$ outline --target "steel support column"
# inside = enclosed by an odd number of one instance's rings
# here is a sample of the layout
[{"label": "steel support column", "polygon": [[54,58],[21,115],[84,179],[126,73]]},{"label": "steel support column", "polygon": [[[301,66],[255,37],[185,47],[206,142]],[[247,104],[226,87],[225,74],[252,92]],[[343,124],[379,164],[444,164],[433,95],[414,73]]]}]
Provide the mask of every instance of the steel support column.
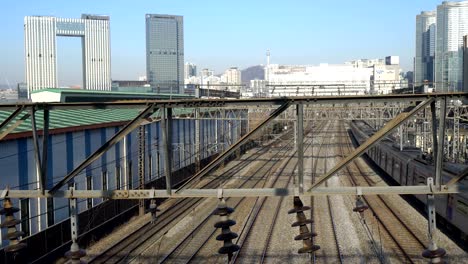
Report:
[{"label": "steel support column", "polygon": [[194,144],[195,150],[194,148],[195,154],[195,173],[197,173],[200,171],[201,167],[201,162],[200,143],[200,110],[201,109],[197,108],[195,110],[195,135]]},{"label": "steel support column", "polygon": [[34,154],[35,160],[35,164],[39,187],[39,190],[44,191],[45,189],[45,175],[43,175],[42,164],[41,160],[39,144],[37,131],[37,127],[35,115],[36,110],[34,107],[30,110],[31,120],[31,125],[33,138]]},{"label": "steel support column", "polygon": [[172,123],[170,119],[169,115],[172,115],[172,111],[169,111],[170,108],[166,109],[161,107],[161,120],[162,142],[163,151],[164,165],[164,171],[166,182],[166,192],[171,195],[172,189],[171,179],[172,169],[172,153],[171,149],[172,143],[171,139],[172,127]]},{"label": "steel support column", "polygon": [[43,186],[42,190],[45,190],[46,186],[46,180],[48,168],[47,169],[48,163],[48,152],[49,126],[50,122],[49,121],[49,111],[46,107],[43,111],[43,124],[42,143],[41,170],[41,174],[43,178]]},{"label": "steel support column", "polygon": [[302,104],[298,104],[297,106],[296,104],[296,119],[297,129],[296,128],[297,135],[297,140],[296,144],[297,148],[298,164],[298,188],[299,194],[302,194],[304,190],[304,153],[303,140],[304,142],[303,136],[304,132],[303,125],[303,106]]},{"label": "steel support column", "polygon": [[[72,264],[77,264],[81,263],[80,258],[86,255],[85,251],[84,251],[80,249],[77,241],[78,239],[78,215],[77,202],[77,198],[70,198],[69,203],[70,201],[69,209],[70,207],[70,225],[71,237],[72,243],[70,249],[71,250],[66,253],[66,257],[70,259]],[[72,195],[75,190],[74,191],[74,187],[70,187],[69,191],[70,191]]]},{"label": "steel support column", "polygon": [[[139,189],[144,189],[145,187],[145,162],[146,158],[145,147],[146,146],[145,141],[145,126],[141,125],[138,129],[138,162],[139,184]],[[145,204],[143,199],[139,200],[139,214],[140,216],[144,215],[145,211]]]},{"label": "steel support column", "polygon": [[101,146],[101,147],[88,157],[79,165],[63,179],[52,188],[49,192],[53,193],[60,189],[64,185],[70,180],[74,178],[77,175],[85,168],[100,157],[109,149],[128,134],[140,125],[144,120],[152,115],[154,111],[154,105],[152,104],[146,107],[141,113],[128,123],[120,130],[108,141]]},{"label": "steel support column", "polygon": [[437,189],[441,189],[441,179],[443,163],[444,150],[445,132],[446,107],[446,99],[444,96],[443,98],[439,100],[440,104],[439,109],[439,120],[438,124],[437,129],[433,128],[434,134],[436,130],[438,133],[437,150],[436,154],[435,167],[436,171],[435,172],[435,185]]}]

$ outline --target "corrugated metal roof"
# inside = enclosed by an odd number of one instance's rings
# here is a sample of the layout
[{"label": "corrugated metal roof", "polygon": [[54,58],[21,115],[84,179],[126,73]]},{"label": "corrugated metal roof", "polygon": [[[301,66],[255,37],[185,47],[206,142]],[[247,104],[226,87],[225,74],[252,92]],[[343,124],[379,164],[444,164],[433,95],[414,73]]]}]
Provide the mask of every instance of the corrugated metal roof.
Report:
[{"label": "corrugated metal roof", "polygon": [[[136,117],[142,109],[68,109],[64,110],[51,110],[49,118],[49,129],[56,129],[74,127],[120,122],[130,121]],[[11,134],[15,133],[28,132],[32,130],[30,117],[11,132]],[[43,126],[43,111],[39,109],[36,113],[37,130],[42,130]],[[192,109],[175,108],[173,111],[175,115],[180,115],[192,113]],[[7,119],[14,111],[0,111],[0,123]],[[29,112],[25,110],[9,123],[9,125],[13,124],[27,113]],[[158,109],[151,117],[156,118],[160,116]]]}]

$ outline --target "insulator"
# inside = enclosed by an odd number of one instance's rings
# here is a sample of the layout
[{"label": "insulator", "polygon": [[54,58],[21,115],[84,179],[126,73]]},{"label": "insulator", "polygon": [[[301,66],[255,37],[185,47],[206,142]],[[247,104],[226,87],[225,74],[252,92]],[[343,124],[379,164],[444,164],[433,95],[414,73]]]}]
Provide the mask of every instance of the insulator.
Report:
[{"label": "insulator", "polygon": [[220,221],[217,221],[214,225],[215,228],[221,228],[221,233],[216,238],[216,240],[224,242],[223,247],[219,248],[218,253],[223,254],[228,254],[228,260],[230,260],[234,252],[238,251],[241,248],[237,245],[232,243],[232,239],[238,238],[238,235],[230,230],[230,227],[237,223],[233,220],[229,219],[229,215],[235,210],[231,207],[227,207],[225,200],[222,198],[218,205],[217,209],[214,210],[213,214],[220,216]]},{"label": "insulator", "polygon": [[362,213],[369,208],[364,201],[363,201],[361,196],[358,196],[356,200],[356,205],[354,209],[353,207],[353,211],[356,212]]},{"label": "insulator", "polygon": [[219,221],[214,224],[214,227],[217,228],[221,228],[233,226],[236,224],[236,221],[229,219],[224,221]]},{"label": "insulator", "polygon": [[148,211],[151,213],[151,223],[154,224],[156,222],[157,218],[157,212],[161,211],[157,208],[157,206],[156,199],[151,199],[149,209]]},{"label": "insulator", "polygon": [[445,262],[441,259],[446,255],[446,253],[445,249],[441,248],[437,248],[433,250],[429,249],[427,249],[423,251],[422,256],[425,258],[430,259],[430,263],[443,263]]},{"label": "insulator", "polygon": [[316,245],[313,245],[312,240],[313,237],[317,236],[317,234],[308,230],[307,224],[313,223],[313,219],[307,219],[304,213],[304,211],[312,209],[308,206],[304,206],[302,202],[299,197],[295,196],[293,202],[294,200],[294,209],[288,210],[288,214],[296,213],[296,219],[298,220],[291,225],[293,227],[299,227],[300,234],[294,237],[295,240],[303,240],[303,247],[298,250],[298,253],[302,254],[303,253],[310,253],[320,249],[320,246]]},{"label": "insulator", "polygon": [[26,247],[25,243],[20,242],[20,238],[25,234],[21,231],[17,231],[16,225],[21,224],[21,220],[15,219],[14,213],[19,212],[19,209],[13,206],[9,198],[5,198],[3,202],[4,207],[0,211],[0,215],[5,215],[5,220],[0,226],[2,228],[8,228],[7,234],[4,236],[10,241],[9,246],[5,247],[5,252],[14,253],[18,252]]},{"label": "insulator", "polygon": [[302,221],[297,221],[290,225],[293,227],[296,227],[301,225],[312,224],[314,221],[311,219],[307,219]]}]

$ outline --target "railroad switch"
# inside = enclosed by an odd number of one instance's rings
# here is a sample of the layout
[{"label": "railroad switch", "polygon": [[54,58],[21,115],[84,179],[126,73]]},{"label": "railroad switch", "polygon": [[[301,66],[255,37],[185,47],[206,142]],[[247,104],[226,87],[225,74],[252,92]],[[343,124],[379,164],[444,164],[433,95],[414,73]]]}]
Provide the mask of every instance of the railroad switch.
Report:
[{"label": "railroad switch", "polygon": [[296,213],[296,219],[298,220],[291,225],[293,227],[299,227],[300,234],[295,237],[294,240],[302,240],[304,246],[298,250],[298,254],[307,253],[311,253],[320,249],[320,246],[316,245],[313,245],[312,238],[318,235],[317,234],[308,230],[307,224],[313,223],[313,219],[307,219],[303,211],[311,210],[310,206],[304,206],[303,203],[298,196],[295,196],[293,201],[294,205],[294,209],[288,210],[288,214]]},{"label": "railroad switch", "polygon": [[353,209],[354,212],[359,212],[362,217],[364,212],[364,211],[368,209],[369,208],[363,200],[361,195],[358,195],[356,199],[356,205]]},{"label": "railroad switch", "polygon": [[214,225],[215,228],[221,228],[221,234],[216,237],[216,240],[220,241],[224,241],[224,245],[218,251],[218,253],[223,254],[228,254],[228,260],[230,261],[232,257],[234,252],[236,252],[241,248],[237,245],[232,243],[232,239],[239,237],[236,233],[230,231],[230,227],[235,225],[237,223],[233,220],[229,219],[229,215],[235,210],[229,206],[228,208],[224,199],[220,199],[217,209],[212,213],[221,217],[220,221],[216,222]]},{"label": "railroad switch", "polygon": [[14,213],[19,212],[19,208],[13,207],[11,200],[8,198],[4,198],[3,205],[5,207],[0,210],[0,215],[5,215],[5,220],[0,226],[2,228],[7,228],[7,232],[6,237],[10,241],[9,245],[4,248],[5,252],[11,254],[11,260],[15,263],[27,263],[20,254],[21,250],[25,249],[27,246],[26,244],[21,242],[20,239],[24,234],[22,231],[18,231],[16,226],[22,222],[14,217]]},{"label": "railroad switch", "polygon": [[157,204],[156,199],[151,199],[149,207],[149,210],[148,210],[151,214],[151,224],[154,224],[156,222],[157,218],[157,212],[161,211],[157,208]]}]

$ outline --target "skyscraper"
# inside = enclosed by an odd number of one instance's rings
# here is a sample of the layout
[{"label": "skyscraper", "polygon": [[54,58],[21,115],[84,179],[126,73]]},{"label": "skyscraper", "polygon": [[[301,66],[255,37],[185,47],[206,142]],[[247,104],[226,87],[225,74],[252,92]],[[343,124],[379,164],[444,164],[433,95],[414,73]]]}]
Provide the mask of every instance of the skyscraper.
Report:
[{"label": "skyscraper", "polygon": [[183,28],[183,16],[168,15],[146,14],[146,49],[147,71],[147,77],[150,84],[155,91],[163,93],[183,93],[184,85],[184,51]]},{"label": "skyscraper", "polygon": [[468,1],[464,1],[460,2],[443,2],[441,5],[437,6],[437,27],[435,61],[435,75],[436,89],[438,92],[445,91],[460,91],[462,88],[463,80],[462,76],[463,56],[462,48],[463,42],[463,36],[468,34]]},{"label": "skyscraper", "polygon": [[197,67],[196,65],[192,63],[187,62],[185,63],[184,76],[185,74],[184,79],[187,79],[193,76],[196,76],[197,74]]},{"label": "skyscraper", "polygon": [[428,12],[423,12],[416,16],[416,45],[415,50],[416,50],[414,70],[415,71],[414,80],[416,86],[420,85],[426,80],[431,83],[434,81],[434,60],[435,50],[436,28],[436,11],[430,11]]},{"label": "skyscraper", "polygon": [[109,24],[109,17],[83,14],[81,19],[34,16],[27,16],[24,20],[25,52],[25,67],[26,81],[29,95],[34,90],[45,88],[56,88],[58,84],[57,79],[57,73],[56,36],[77,37],[82,37],[83,69],[83,81],[84,89],[95,90],[111,90],[111,84],[110,43]]}]

